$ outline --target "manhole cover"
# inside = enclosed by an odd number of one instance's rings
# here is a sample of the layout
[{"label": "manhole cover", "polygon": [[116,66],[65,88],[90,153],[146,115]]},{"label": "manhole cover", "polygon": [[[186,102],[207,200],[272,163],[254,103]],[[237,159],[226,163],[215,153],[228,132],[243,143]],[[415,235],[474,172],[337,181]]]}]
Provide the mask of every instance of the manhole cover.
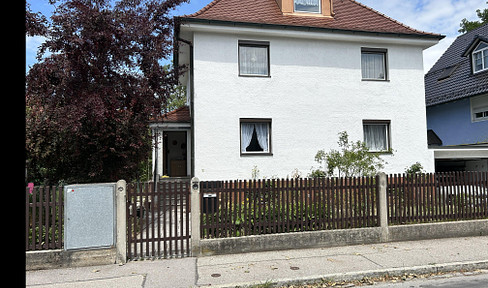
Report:
[{"label": "manhole cover", "polygon": [[221,274],[215,273],[216,274],[211,274],[211,278],[212,277],[216,278],[221,277]]},{"label": "manhole cover", "polygon": [[290,269],[293,270],[299,270],[300,268],[295,266],[291,266]]}]

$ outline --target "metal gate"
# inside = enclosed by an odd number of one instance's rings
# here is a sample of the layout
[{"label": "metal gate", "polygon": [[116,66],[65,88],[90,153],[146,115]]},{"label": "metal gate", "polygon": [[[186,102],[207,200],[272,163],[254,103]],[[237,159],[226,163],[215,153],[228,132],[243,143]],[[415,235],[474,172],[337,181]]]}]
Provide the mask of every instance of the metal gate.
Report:
[{"label": "metal gate", "polygon": [[183,180],[167,180],[159,182],[154,185],[154,182],[136,183],[127,184],[127,245],[128,259],[131,260],[165,258],[182,257],[190,256],[190,180],[185,179]]}]

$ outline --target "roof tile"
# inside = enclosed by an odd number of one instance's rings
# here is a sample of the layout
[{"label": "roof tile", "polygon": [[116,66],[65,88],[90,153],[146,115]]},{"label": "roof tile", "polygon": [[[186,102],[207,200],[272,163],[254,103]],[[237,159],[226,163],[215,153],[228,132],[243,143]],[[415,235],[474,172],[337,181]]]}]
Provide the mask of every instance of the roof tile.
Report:
[{"label": "roof tile", "polygon": [[171,123],[187,123],[191,122],[190,112],[188,106],[183,106],[183,107],[176,109],[154,119],[152,122]]},{"label": "roof tile", "polygon": [[369,32],[379,32],[430,36],[443,38],[442,35],[420,31],[407,26],[375,10],[353,0],[334,0],[333,5],[334,18],[324,17],[283,14],[275,0],[215,0],[199,11],[191,15],[183,16],[183,18],[213,20],[250,23],[283,25],[312,27]]},{"label": "roof tile", "polygon": [[[470,57],[464,57],[463,55],[467,48],[478,37],[488,37],[488,23],[481,27],[459,36],[444,53],[425,76],[425,89],[426,105],[431,106],[481,94],[488,93],[488,71],[472,74],[472,67]],[[445,78],[440,77],[442,73],[454,65],[458,66],[450,76]]]}]

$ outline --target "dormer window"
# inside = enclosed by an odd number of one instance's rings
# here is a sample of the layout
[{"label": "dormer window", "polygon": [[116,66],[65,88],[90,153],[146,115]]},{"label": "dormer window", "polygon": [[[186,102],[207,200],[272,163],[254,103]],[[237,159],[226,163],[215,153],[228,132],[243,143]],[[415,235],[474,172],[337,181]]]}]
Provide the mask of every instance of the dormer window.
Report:
[{"label": "dormer window", "polygon": [[294,11],[297,12],[316,13],[321,13],[321,9],[320,4],[321,0],[294,0]]},{"label": "dormer window", "polygon": [[293,15],[301,17],[305,16],[322,17],[334,17],[333,8],[333,0],[276,0],[277,3],[281,11],[284,15]]},{"label": "dormer window", "polygon": [[488,44],[484,42],[480,42],[476,48],[472,53],[473,68],[473,72],[476,73],[483,71],[488,70]]}]

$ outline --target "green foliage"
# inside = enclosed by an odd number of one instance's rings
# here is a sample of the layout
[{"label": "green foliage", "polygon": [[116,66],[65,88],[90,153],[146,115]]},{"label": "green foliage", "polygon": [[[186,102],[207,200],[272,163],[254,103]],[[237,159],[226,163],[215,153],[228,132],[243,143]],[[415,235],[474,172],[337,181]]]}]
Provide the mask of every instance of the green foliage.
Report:
[{"label": "green foliage", "polygon": [[411,165],[412,166],[406,168],[405,171],[406,174],[412,174],[421,173],[425,173],[423,166],[418,162],[415,163]]},{"label": "green foliage", "polygon": [[[484,24],[488,24],[488,8],[482,9],[484,10],[478,9],[476,11],[477,15],[480,20],[478,21],[469,21],[465,18],[461,20],[460,27],[461,27],[458,31],[458,32],[463,33],[465,33],[473,30],[484,25]],[[485,3],[488,4],[488,1]]]},{"label": "green foliage", "polygon": [[376,174],[378,170],[384,168],[384,161],[380,158],[378,153],[371,153],[365,143],[361,141],[351,142],[346,131],[339,132],[339,139],[338,143],[340,150],[331,149],[328,153],[323,150],[319,150],[315,156],[315,161],[322,165],[326,170],[324,171],[316,170],[311,173],[314,175],[334,176],[337,173],[339,177],[365,176],[371,176]]},{"label": "green foliage", "polygon": [[[180,86],[176,86],[175,91],[169,95],[166,101],[165,105],[166,107],[162,110],[166,113],[167,113],[182,107],[186,104],[186,86],[182,86],[178,85]],[[167,69],[169,70],[170,68],[168,65]]]},{"label": "green foliage", "polygon": [[318,169],[314,169],[316,170],[312,170],[312,171],[308,176],[312,178],[327,177],[327,175],[325,171]]}]

